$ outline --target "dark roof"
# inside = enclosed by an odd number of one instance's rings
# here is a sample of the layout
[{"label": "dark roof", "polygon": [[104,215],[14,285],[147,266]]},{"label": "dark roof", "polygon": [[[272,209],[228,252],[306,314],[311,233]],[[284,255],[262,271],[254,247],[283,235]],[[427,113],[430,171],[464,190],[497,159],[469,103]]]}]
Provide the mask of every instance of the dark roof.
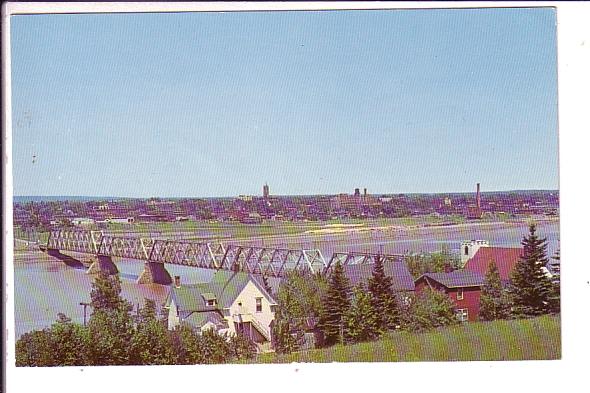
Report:
[{"label": "dark roof", "polygon": [[[271,304],[276,304],[274,298],[270,295],[253,275],[241,272],[221,271],[216,272],[210,283],[204,283],[183,285],[178,288],[173,286],[170,292],[169,300],[173,299],[180,313],[184,312],[201,311],[211,311],[230,307],[249,281],[253,282]],[[216,298],[217,306],[208,306],[205,301],[205,298],[210,298],[212,294]]]},{"label": "dark roof", "polygon": [[464,270],[457,270],[446,273],[426,273],[417,279],[416,282],[422,279],[428,278],[441,284],[447,288],[472,287],[483,286],[485,279],[484,275],[475,272]]},{"label": "dark roof", "polygon": [[[400,260],[387,260],[383,262],[385,276],[392,277],[392,289],[396,291],[414,291],[415,289],[414,281],[409,271],[405,262]],[[343,269],[352,286],[362,283],[366,284],[372,275],[373,267],[373,263],[368,264],[352,264],[343,266]]]},{"label": "dark roof", "polygon": [[489,247],[488,247],[481,247],[472,258],[467,261],[463,269],[485,275],[487,272],[490,264],[493,260],[497,266],[501,280],[506,281],[510,279],[510,275],[523,252],[522,248]]}]

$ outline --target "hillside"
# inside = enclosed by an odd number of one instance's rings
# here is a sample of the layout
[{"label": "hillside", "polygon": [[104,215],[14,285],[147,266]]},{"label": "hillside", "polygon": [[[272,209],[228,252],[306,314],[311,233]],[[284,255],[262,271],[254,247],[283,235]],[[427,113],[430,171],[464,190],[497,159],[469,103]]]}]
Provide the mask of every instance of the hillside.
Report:
[{"label": "hillside", "polygon": [[262,363],[319,362],[370,362],[422,361],[485,360],[528,360],[559,359],[561,355],[561,341],[560,320],[558,316],[544,316],[535,319],[471,323],[419,334],[404,332],[395,332],[377,341],[344,346],[339,345],[323,349],[318,349],[286,355],[266,354],[260,355],[256,361]]}]

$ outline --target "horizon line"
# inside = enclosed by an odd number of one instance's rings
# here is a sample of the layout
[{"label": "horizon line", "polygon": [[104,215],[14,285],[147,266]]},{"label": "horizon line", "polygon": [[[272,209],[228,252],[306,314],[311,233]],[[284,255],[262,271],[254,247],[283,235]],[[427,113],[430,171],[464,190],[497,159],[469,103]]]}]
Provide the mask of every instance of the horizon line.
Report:
[{"label": "horizon line", "polygon": [[[164,199],[168,198],[173,199],[194,199],[205,198],[209,199],[220,198],[236,198],[241,196],[262,197],[262,195],[256,194],[233,194],[235,195],[215,196],[154,196],[123,196],[85,195],[13,195],[13,198],[35,197],[39,198],[43,197],[80,198],[88,197],[95,198],[106,198],[129,199],[151,199],[155,198]],[[465,194],[476,193],[475,189],[474,191],[461,191],[439,192],[397,192],[375,193],[367,193],[367,195],[412,195],[425,194],[429,195],[452,194]],[[489,193],[508,192],[527,192],[552,191],[559,192],[559,189],[544,188],[540,189],[508,189],[481,191],[481,194]],[[317,194],[270,194],[270,197],[289,197],[322,196],[335,196],[344,194],[349,195],[354,195],[354,193],[342,193],[324,194],[321,193]]]}]

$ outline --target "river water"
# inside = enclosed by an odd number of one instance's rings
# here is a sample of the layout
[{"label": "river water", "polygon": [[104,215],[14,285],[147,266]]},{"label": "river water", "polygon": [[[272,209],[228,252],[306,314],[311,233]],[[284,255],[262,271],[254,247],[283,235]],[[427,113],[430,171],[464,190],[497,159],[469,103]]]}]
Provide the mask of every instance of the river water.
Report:
[{"label": "river water", "polygon": [[[445,244],[452,250],[458,253],[461,241],[472,239],[488,240],[492,246],[517,247],[528,232],[526,223],[490,223],[485,224],[445,227],[416,228],[409,230],[377,230],[339,234],[307,235],[289,235],[252,239],[240,242],[271,247],[283,247],[313,249],[319,248],[327,261],[334,252],[344,252],[348,251],[394,253],[439,251]],[[15,310],[15,333],[17,337],[28,331],[48,327],[56,320],[58,312],[64,313],[76,322],[83,323],[84,312],[80,302],[89,302],[92,276],[86,274],[84,269],[73,268],[40,252],[15,251],[14,266]],[[139,261],[114,259],[119,269],[122,286],[122,295],[136,306],[143,304],[145,298],[152,299],[158,304],[164,303],[170,287],[156,284],[136,284],[135,281],[143,269],[143,263]],[[174,265],[165,265],[172,276],[181,276],[184,283],[206,282],[210,279],[215,271]],[[548,239],[548,255],[552,257],[559,246],[559,223],[554,221],[538,223],[538,234]]]}]

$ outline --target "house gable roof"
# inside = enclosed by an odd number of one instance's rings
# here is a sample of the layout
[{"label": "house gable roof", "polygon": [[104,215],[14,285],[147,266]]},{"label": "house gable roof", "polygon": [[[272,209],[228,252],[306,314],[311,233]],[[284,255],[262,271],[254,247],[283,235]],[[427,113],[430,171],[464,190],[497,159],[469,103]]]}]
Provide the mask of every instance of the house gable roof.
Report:
[{"label": "house gable roof", "polygon": [[485,283],[485,276],[476,272],[464,270],[457,270],[446,273],[426,273],[419,277],[415,282],[428,279],[435,281],[447,288],[480,287]]},{"label": "house gable roof", "polygon": [[[387,260],[383,262],[384,272],[387,277],[391,277],[392,281],[392,289],[395,291],[415,291],[415,286],[413,278],[407,267],[406,262],[399,260]],[[343,266],[344,272],[353,286],[362,283],[366,284],[371,276],[372,278],[373,264],[354,264]]]},{"label": "house gable roof", "polygon": [[523,248],[490,247],[481,247],[472,258],[467,261],[464,267],[464,269],[484,275],[487,273],[489,266],[492,261],[496,263],[499,273],[501,281],[509,281],[511,273],[523,252]]}]

